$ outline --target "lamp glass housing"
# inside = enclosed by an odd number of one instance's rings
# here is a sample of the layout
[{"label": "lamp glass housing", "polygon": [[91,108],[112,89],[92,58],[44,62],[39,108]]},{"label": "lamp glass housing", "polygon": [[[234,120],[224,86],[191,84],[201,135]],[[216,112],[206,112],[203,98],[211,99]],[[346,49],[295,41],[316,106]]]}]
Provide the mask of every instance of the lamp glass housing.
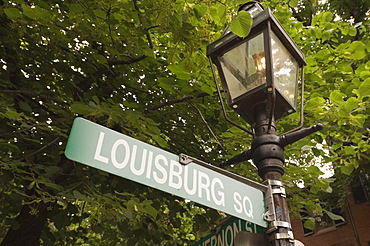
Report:
[{"label": "lamp glass housing", "polygon": [[263,35],[261,33],[250,40],[225,53],[219,58],[222,70],[227,84],[231,99],[233,100],[247,92],[265,83],[266,83],[266,61],[265,57]]},{"label": "lamp glass housing", "polygon": [[[225,93],[228,104],[243,118],[251,125],[255,122],[254,117],[254,107],[259,104],[263,103],[270,109],[267,113],[271,112],[276,120],[296,111],[298,86],[298,78],[300,69],[306,64],[302,53],[269,9],[265,9],[254,17],[250,34],[244,38],[239,37],[230,32],[223,36],[219,39],[207,46],[207,55],[213,63],[217,66],[223,89]],[[272,101],[273,106],[269,105]]]},{"label": "lamp glass housing", "polygon": [[292,106],[296,107],[297,91],[297,84],[299,72],[299,67],[298,63],[295,58],[291,55],[276,35],[272,32],[271,39],[272,62],[274,83],[276,88],[285,98]]}]

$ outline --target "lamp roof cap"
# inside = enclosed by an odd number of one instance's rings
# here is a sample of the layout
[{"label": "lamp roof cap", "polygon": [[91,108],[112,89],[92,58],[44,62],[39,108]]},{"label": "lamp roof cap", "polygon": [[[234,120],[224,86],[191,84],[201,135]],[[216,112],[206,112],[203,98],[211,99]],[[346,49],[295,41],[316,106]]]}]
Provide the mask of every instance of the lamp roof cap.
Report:
[{"label": "lamp roof cap", "polygon": [[257,4],[263,9],[264,9],[262,5],[257,1],[249,1],[249,2],[242,4],[239,5],[238,12],[242,11],[245,10],[243,11],[248,11],[248,9],[252,6]]}]

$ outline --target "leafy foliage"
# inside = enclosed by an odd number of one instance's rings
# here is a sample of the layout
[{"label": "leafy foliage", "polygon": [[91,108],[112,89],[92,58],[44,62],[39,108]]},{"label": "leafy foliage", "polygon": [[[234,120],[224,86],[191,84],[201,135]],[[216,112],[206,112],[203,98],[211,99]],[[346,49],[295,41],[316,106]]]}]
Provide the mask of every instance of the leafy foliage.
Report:
[{"label": "leafy foliage", "polygon": [[[67,160],[63,154],[72,121],[78,115],[140,140],[175,153],[185,153],[211,163],[216,164],[249,148],[251,139],[240,130],[227,124],[223,118],[214,89],[214,85],[205,53],[205,45],[218,38],[226,23],[244,27],[250,25],[250,16],[245,13],[235,14],[236,5],[245,1],[179,1],[161,0],[139,1],[119,0],[115,1],[95,0],[85,3],[73,0],[57,1],[40,1],[15,0],[0,2],[0,118],[2,125],[0,132],[0,191],[0,237],[4,239],[2,245],[20,245],[27,240],[32,245],[70,245],[188,245],[208,233],[223,215],[213,210]],[[277,17],[307,56],[305,104],[305,118],[307,126],[322,122],[326,130],[286,148],[287,162],[285,179],[290,188],[292,213],[297,215],[300,211],[314,211],[314,215],[322,213],[319,201],[315,197],[319,190],[330,191],[330,180],[319,178],[322,172],[312,164],[316,162],[331,162],[338,172],[349,174],[361,164],[369,161],[369,89],[370,85],[369,16],[365,0],[361,8],[363,14],[352,18],[338,5],[321,5],[317,0],[309,9],[304,1],[264,1],[263,5],[273,9]],[[251,179],[259,180],[255,167],[248,162],[229,169]],[[299,115],[292,115],[278,122],[278,132],[282,133],[297,125]],[[310,192],[304,192],[296,186],[298,180],[310,187]],[[245,124],[229,108],[232,120]],[[239,27],[233,30],[241,36],[246,29]],[[332,21],[337,18],[343,21]]]}]

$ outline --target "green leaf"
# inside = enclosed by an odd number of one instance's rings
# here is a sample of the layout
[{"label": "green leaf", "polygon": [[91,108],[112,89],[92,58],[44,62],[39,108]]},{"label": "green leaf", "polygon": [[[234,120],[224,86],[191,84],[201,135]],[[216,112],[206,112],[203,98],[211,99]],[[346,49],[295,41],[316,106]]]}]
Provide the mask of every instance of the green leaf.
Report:
[{"label": "green leaf", "polygon": [[53,221],[56,228],[61,229],[64,227],[65,227],[71,224],[70,217],[67,215],[69,211],[65,210],[61,212],[55,217],[54,216]]},{"label": "green leaf", "polygon": [[232,21],[230,25],[230,30],[235,34],[240,37],[244,38],[245,37],[250,33],[251,27],[253,20],[249,12],[245,11],[240,11],[235,19],[233,20]]},{"label": "green leaf", "polygon": [[73,196],[77,199],[83,199],[86,197],[78,191],[76,190],[73,191]]},{"label": "green leaf", "polygon": [[111,19],[107,19],[103,20],[106,21],[104,22],[110,25],[115,25],[120,23],[120,21],[116,19],[113,19],[109,18]]},{"label": "green leaf", "polygon": [[226,15],[226,6],[222,4],[221,4],[217,7],[217,11],[218,17],[220,20],[224,20]]},{"label": "green leaf", "polygon": [[210,15],[215,23],[218,24],[220,21],[220,19],[218,15],[218,12],[217,7],[216,9],[213,5],[210,9]]},{"label": "green leaf", "polygon": [[310,188],[310,192],[314,194],[317,194],[320,190],[318,186],[313,186]]},{"label": "green leaf", "polygon": [[221,135],[221,137],[229,138],[230,137],[234,137],[234,134],[229,132],[223,132]]},{"label": "green leaf", "polygon": [[304,223],[304,227],[310,230],[314,230],[315,226],[315,219],[312,217],[310,217],[306,219]]},{"label": "green leaf", "polygon": [[351,112],[359,107],[359,102],[357,98],[355,97],[350,97],[340,108],[344,110],[346,112],[351,113]]},{"label": "green leaf", "polygon": [[315,54],[315,57],[318,59],[322,60],[326,59],[331,55],[330,50],[326,49],[322,49],[324,50],[321,50]]},{"label": "green leaf", "polygon": [[213,94],[215,90],[215,88],[207,84],[203,84],[201,87],[201,90],[206,93],[210,95],[214,95]]},{"label": "green leaf", "polygon": [[100,104],[100,101],[98,97],[94,95],[92,98],[94,102],[98,105]]},{"label": "green leaf", "polygon": [[101,18],[104,19],[106,18],[106,12],[100,9],[97,9],[93,10],[93,11],[96,16]]},{"label": "green leaf", "polygon": [[333,13],[329,12],[323,12],[322,15],[322,17],[325,22],[329,22],[330,23],[334,17]]},{"label": "green leaf", "polygon": [[21,5],[23,12],[23,14],[32,19],[37,20],[37,19],[48,20],[50,17],[50,13],[46,10],[38,6],[34,6],[32,7],[25,5],[27,4],[23,4]]},{"label": "green leaf", "polygon": [[354,115],[351,114],[349,118],[351,124],[352,124],[358,127],[362,128],[364,126],[366,118],[367,118],[367,115],[362,114],[358,114]]},{"label": "green leaf", "polygon": [[78,114],[85,115],[91,112],[93,110],[85,104],[81,102],[74,102],[71,106],[71,111]]},{"label": "green leaf", "polygon": [[351,55],[349,56],[353,59],[358,60],[365,58],[367,54],[365,50],[366,50],[366,46],[363,42],[359,41],[355,41],[350,44],[348,49]]},{"label": "green leaf", "polygon": [[359,93],[361,97],[365,97],[370,96],[370,78],[367,78],[364,82],[363,81],[359,87]]},{"label": "green leaf", "polygon": [[321,175],[324,173],[316,166],[312,165],[306,168],[311,174],[312,172],[312,175],[317,176]]},{"label": "green leaf", "polygon": [[333,213],[329,211],[324,209],[324,212],[333,220],[340,220],[345,221],[345,219],[341,216]]},{"label": "green leaf", "polygon": [[61,171],[61,168],[57,166],[48,166],[50,167],[45,167],[44,170],[47,175],[55,174],[56,173]]},{"label": "green leaf", "polygon": [[23,112],[19,113],[18,112],[8,108],[5,114],[7,114],[5,115],[11,119],[16,120],[21,120],[24,115],[24,113]]},{"label": "green leaf", "polygon": [[344,146],[343,151],[344,149],[345,155],[355,155],[356,153],[355,148],[352,146]]},{"label": "green leaf", "polygon": [[50,179],[45,179],[41,180],[38,180],[39,182],[44,184],[46,186],[56,190],[59,191],[63,190],[63,187],[54,183],[51,182]]},{"label": "green leaf", "polygon": [[161,147],[163,148],[167,148],[168,147],[168,143],[160,136],[156,134],[151,134],[152,139]]},{"label": "green leaf", "polygon": [[45,21],[50,20],[51,15],[50,12],[45,9],[44,9],[39,6],[35,6],[35,8],[33,8],[33,9],[38,17],[38,18],[43,20]]},{"label": "green leaf", "polygon": [[10,19],[15,19],[22,18],[22,14],[20,13],[18,9],[14,8],[6,8],[5,7],[4,12]]},{"label": "green leaf", "polygon": [[106,65],[104,66],[108,66],[108,61],[106,57],[102,55],[98,54],[94,54],[94,57],[93,58],[100,63]]},{"label": "green leaf", "polygon": [[364,71],[361,71],[360,74],[360,78],[364,80],[367,80],[365,79],[370,78],[370,71],[366,71],[368,70]]},{"label": "green leaf", "polygon": [[331,193],[332,190],[329,183],[322,180],[317,180],[316,184],[321,190]]},{"label": "green leaf", "polygon": [[330,101],[336,105],[340,105],[344,104],[344,100],[342,99],[346,96],[343,92],[342,94],[339,90],[335,90],[330,93]]},{"label": "green leaf", "polygon": [[317,149],[317,148],[313,148],[311,149],[312,151],[315,156],[321,156],[321,154],[320,150]]},{"label": "green leaf", "polygon": [[355,60],[360,60],[364,59],[367,55],[366,51],[362,50],[359,50],[361,51],[357,51],[350,54],[352,55],[350,57]]},{"label": "green leaf", "polygon": [[310,110],[314,109],[315,110],[319,109],[317,108],[321,108],[323,107],[325,103],[325,99],[321,97],[314,97],[310,99],[306,102],[305,107],[305,109]]},{"label": "green leaf", "polygon": [[20,102],[19,103],[19,107],[23,110],[27,112],[32,112],[32,109],[27,102],[22,101]]},{"label": "green leaf", "polygon": [[349,46],[349,50],[352,52],[362,51],[366,49],[366,46],[363,42],[359,41],[356,41],[352,42]]},{"label": "green leaf", "polygon": [[169,65],[168,68],[171,72],[175,74],[177,78],[185,80],[189,80],[191,77],[189,72],[183,67],[179,65],[177,65],[171,64],[173,65]]},{"label": "green leaf", "polygon": [[194,8],[194,12],[197,18],[199,19],[204,16],[207,12],[208,10],[208,6],[206,4],[200,3],[202,4],[198,4],[194,5],[193,10]]},{"label": "green leaf", "polygon": [[355,36],[357,33],[357,29],[355,27],[351,26],[349,29],[348,35],[353,36]]},{"label": "green leaf", "polygon": [[348,163],[347,164],[340,167],[341,172],[346,175],[350,175],[355,168],[353,165],[354,164]]},{"label": "green leaf", "polygon": [[143,210],[150,215],[155,219],[157,217],[158,213],[158,212],[154,207],[149,204],[145,204],[143,207]]},{"label": "green leaf", "polygon": [[23,14],[32,19],[36,19],[38,17],[33,9],[30,9],[32,8],[24,4],[21,5],[23,12]]},{"label": "green leaf", "polygon": [[175,79],[173,78],[167,78],[161,77],[163,78],[158,78],[158,82],[161,87],[166,90],[170,92],[175,92],[175,87],[177,84]]},{"label": "green leaf", "polygon": [[78,13],[82,13],[86,11],[85,10],[80,4],[73,4],[75,3],[69,5],[70,12]]},{"label": "green leaf", "polygon": [[290,0],[289,2],[289,6],[293,8],[294,8],[298,7],[299,0]]}]

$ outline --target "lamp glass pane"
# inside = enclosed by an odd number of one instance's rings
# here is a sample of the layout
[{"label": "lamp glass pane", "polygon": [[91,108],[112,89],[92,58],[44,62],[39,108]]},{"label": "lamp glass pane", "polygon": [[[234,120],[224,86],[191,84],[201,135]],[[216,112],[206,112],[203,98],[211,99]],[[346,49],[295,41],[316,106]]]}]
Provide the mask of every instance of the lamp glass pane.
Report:
[{"label": "lamp glass pane", "polygon": [[266,83],[266,66],[265,61],[264,38],[262,33],[258,35],[227,52],[220,57],[220,62],[230,95],[233,100],[239,96],[265,83]]},{"label": "lamp glass pane", "polygon": [[298,80],[299,66],[296,60],[288,51],[277,36],[272,32],[272,41],[271,39],[272,51],[273,73],[275,81],[275,86],[285,98],[289,101],[291,105],[295,107],[296,102],[297,80]]}]

